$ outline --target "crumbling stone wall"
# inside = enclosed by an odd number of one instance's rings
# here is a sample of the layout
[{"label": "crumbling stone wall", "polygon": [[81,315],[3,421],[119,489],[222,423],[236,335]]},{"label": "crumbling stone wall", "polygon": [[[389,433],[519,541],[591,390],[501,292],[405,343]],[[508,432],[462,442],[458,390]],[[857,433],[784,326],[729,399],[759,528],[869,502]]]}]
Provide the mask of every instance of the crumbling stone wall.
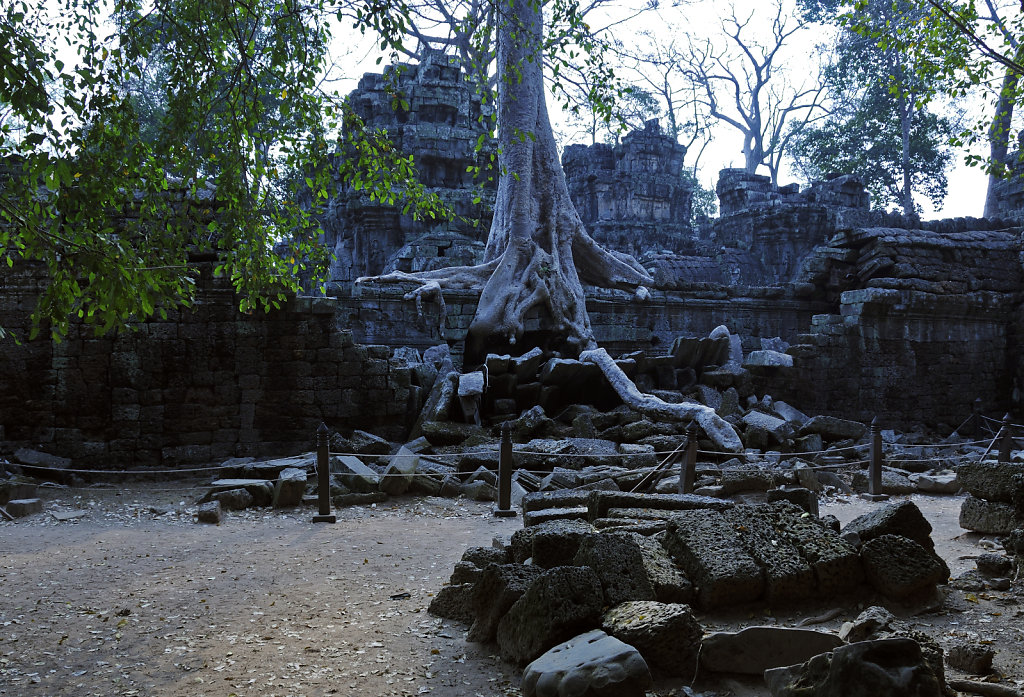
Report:
[{"label": "crumbling stone wall", "polygon": [[168,319],[138,323],[112,337],[95,337],[92,329],[76,324],[64,341],[25,340],[28,316],[42,279],[29,268],[0,278],[0,326],[22,332],[21,345],[5,339],[0,377],[0,422],[7,445],[26,445],[70,458],[79,466],[110,468],[219,461],[234,456],[292,453],[312,447],[314,433],[322,420],[335,429],[369,428],[398,439],[405,433],[410,392],[410,371],[403,361],[391,359],[390,347],[356,345],[351,332],[338,329],[336,301],[322,298],[299,298],[271,314],[240,315],[234,294],[213,283],[206,268],[202,278],[203,287],[196,308],[170,312]]},{"label": "crumbling stone wall", "polygon": [[[664,355],[677,336],[704,336],[723,323],[744,339],[748,348],[760,348],[760,339],[780,337],[793,344],[809,324],[813,315],[832,310],[832,305],[787,294],[783,288],[731,288],[699,285],[684,292],[653,291],[649,301],[639,301],[628,292],[587,288],[587,308],[597,341],[614,355],[643,349],[653,355]],[[421,310],[402,296],[411,286],[388,284],[361,284],[359,295],[339,304],[339,324],[345,323],[359,343],[387,343],[394,346],[410,346],[422,349],[447,340],[456,356],[461,355],[462,343],[476,310],[478,297],[470,291],[446,291],[443,309],[437,302],[425,302]],[[540,329],[540,316],[527,317],[526,331]],[[529,347],[518,346],[522,352]]]},{"label": "crumbling stone wall", "polygon": [[797,400],[811,411],[840,414],[866,421],[877,415],[886,423],[927,423],[955,427],[970,415],[973,401],[980,396],[984,412],[997,413],[1014,404],[1014,385],[1020,378],[1017,309],[1023,276],[1019,258],[1021,244],[1018,231],[968,229],[979,221],[965,220],[933,224],[937,231],[870,228],[847,231],[831,241],[815,266],[817,273],[807,273],[802,281],[839,297],[838,311],[816,315],[798,345],[789,348],[796,360],[792,373],[775,382],[774,395]]},{"label": "crumbling stone wall", "polygon": [[693,196],[692,185],[682,177],[686,148],[662,132],[657,119],[647,122],[642,130],[632,131],[623,138],[620,144],[570,145],[565,148],[562,160],[570,195],[589,233],[604,246],[640,257],[649,252],[680,252],[693,249],[693,236],[690,222]]},{"label": "crumbling stone wall", "polygon": [[716,190],[719,197],[721,216],[711,225],[711,237],[706,240],[724,268],[725,282],[752,285],[776,285],[790,282],[806,256],[817,246],[829,239],[838,229],[857,226],[873,221],[869,207],[869,197],[862,184],[853,176],[839,176],[824,182],[819,182],[803,191],[795,184],[776,188],[766,176],[748,173],[739,169],[723,169]]}]

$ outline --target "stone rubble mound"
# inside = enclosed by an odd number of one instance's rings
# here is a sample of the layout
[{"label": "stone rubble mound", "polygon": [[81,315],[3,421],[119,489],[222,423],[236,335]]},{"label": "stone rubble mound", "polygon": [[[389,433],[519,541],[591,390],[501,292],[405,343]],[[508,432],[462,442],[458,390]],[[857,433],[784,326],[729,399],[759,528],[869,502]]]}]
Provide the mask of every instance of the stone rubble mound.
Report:
[{"label": "stone rubble mound", "polygon": [[[785,500],[769,504],[736,504],[722,499],[689,494],[645,494],[598,490],[530,493],[522,498],[525,525],[506,542],[495,540],[493,549],[470,548],[430,605],[430,613],[470,625],[468,640],[496,644],[503,659],[526,667],[523,695],[561,695],[559,685],[578,669],[580,685],[609,679],[590,669],[599,653],[613,666],[624,660],[634,667],[610,670],[629,687],[608,694],[642,694],[647,668],[657,676],[692,678],[695,669],[757,674],[790,665],[771,680],[773,694],[789,694],[805,675],[829,685],[831,669],[846,677],[852,665],[866,666],[890,649],[909,677],[907,685],[942,683],[940,650],[938,669],[928,662],[936,649],[927,638],[903,636],[899,642],[852,649],[843,640],[874,641],[898,624],[890,615],[877,619],[865,614],[838,636],[807,629],[749,627],[736,634],[721,633],[707,637],[693,611],[710,612],[757,605],[790,606],[811,600],[881,597],[905,601],[929,599],[948,578],[948,569],[935,553],[927,520],[911,502],[883,505],[841,529],[833,520],[822,519]],[[551,517],[530,524],[528,514],[572,510],[574,518]],[[636,684],[624,678],[635,669]]]}]

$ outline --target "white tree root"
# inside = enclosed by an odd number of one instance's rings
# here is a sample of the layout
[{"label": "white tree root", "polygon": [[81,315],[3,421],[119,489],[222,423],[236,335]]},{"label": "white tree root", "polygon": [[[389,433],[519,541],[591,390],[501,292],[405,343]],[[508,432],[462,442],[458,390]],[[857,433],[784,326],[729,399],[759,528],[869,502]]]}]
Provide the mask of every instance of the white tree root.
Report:
[{"label": "white tree root", "polygon": [[674,421],[695,420],[718,448],[725,452],[743,452],[743,443],[731,425],[716,414],[714,410],[704,405],[690,403],[672,404],[664,401],[654,396],[642,393],[602,347],[582,352],[579,361],[595,364],[600,369],[623,402],[636,410],[663,420]]}]

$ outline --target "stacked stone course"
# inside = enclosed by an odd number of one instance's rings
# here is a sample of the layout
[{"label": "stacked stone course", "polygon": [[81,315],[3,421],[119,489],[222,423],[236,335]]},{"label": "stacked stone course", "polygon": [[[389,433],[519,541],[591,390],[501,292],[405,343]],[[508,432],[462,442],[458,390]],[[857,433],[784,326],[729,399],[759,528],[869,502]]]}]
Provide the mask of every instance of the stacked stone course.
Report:
[{"label": "stacked stone course", "polygon": [[[168,319],[137,323],[113,336],[96,337],[91,327],[75,324],[62,342],[28,341],[4,346],[4,369],[0,375],[0,418],[7,442],[72,456],[76,465],[105,469],[127,466],[165,466],[222,460],[227,457],[287,453],[310,448],[315,430],[323,420],[339,430],[365,426],[399,439],[406,426],[411,384],[410,372],[404,361],[392,359],[389,347],[356,345],[351,332],[337,329],[335,300],[320,298],[297,298],[270,314],[240,315],[234,294],[217,289],[204,273],[208,284],[195,308],[169,312]],[[22,275],[26,292],[17,300],[8,276],[0,316],[0,325],[27,334],[27,306],[39,278],[28,272]]]}]

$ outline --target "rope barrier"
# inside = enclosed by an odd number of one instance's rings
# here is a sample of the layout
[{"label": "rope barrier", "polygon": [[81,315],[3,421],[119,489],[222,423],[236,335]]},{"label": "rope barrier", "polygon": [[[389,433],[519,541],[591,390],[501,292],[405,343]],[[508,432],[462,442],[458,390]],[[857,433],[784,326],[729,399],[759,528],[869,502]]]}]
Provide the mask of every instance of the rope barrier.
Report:
[{"label": "rope barrier", "polygon": [[896,463],[916,463],[941,462],[945,460],[960,459],[971,457],[969,454],[959,454],[954,456],[948,456],[940,458],[903,458],[899,457],[893,458],[886,458],[889,462]]},{"label": "rope barrier", "polygon": [[926,443],[884,443],[884,445],[894,448],[951,448],[966,447],[986,444],[992,439],[990,438],[976,440],[959,442],[941,443],[936,444]]},{"label": "rope barrier", "polygon": [[[991,423],[999,424],[1001,426],[1003,425],[1003,421],[1001,419],[997,419],[990,417],[982,415],[982,419]],[[1024,424],[1019,424],[1011,422],[1008,425],[1014,428],[1024,429]]]},{"label": "rope barrier", "polygon": [[21,467],[30,469],[64,473],[83,474],[143,475],[160,474],[176,474],[194,472],[219,471],[217,470],[225,469],[223,465],[194,468],[170,469],[135,470],[98,470],[74,468],[63,468],[49,467],[38,465],[26,465],[18,463],[8,463]]},{"label": "rope barrier", "polygon": [[[121,491],[125,490],[126,485],[137,484],[141,484],[144,482],[121,482],[119,488],[112,485],[108,487],[64,485],[55,485],[52,483],[45,483],[38,485],[43,488],[49,488],[61,490],[102,492],[113,491]],[[146,492],[166,492],[205,491],[211,487],[207,484],[196,484],[198,485],[167,488],[146,488]]]},{"label": "rope barrier", "polygon": [[[660,474],[662,478],[676,474],[679,469],[679,463],[670,462],[686,444],[686,438],[681,438],[680,446],[670,451],[655,450],[623,453],[550,452],[522,448],[513,450],[513,455],[542,458],[548,461],[584,460],[623,470],[605,472],[604,476],[618,482],[623,479],[639,477],[643,481],[653,474]],[[988,445],[982,460],[991,450],[1005,425],[1000,421],[982,416],[986,422],[1000,424],[999,432],[992,438],[954,442],[908,444],[904,443],[889,443],[884,446],[889,452],[889,462],[897,466],[902,463],[926,463],[947,464],[949,460],[970,457],[963,449]],[[872,460],[862,458],[869,445],[863,443],[844,447],[796,453],[779,453],[776,463],[798,461],[814,471],[838,470],[868,466]],[[31,470],[69,474],[97,475],[103,477],[176,475],[232,471],[246,468],[250,463],[235,465],[125,470],[104,470],[49,467],[42,465],[22,465]],[[488,462],[499,459],[499,448],[489,448],[458,452],[417,454],[427,462],[449,467],[451,461],[468,457],[479,457]],[[932,457],[905,458],[899,454],[912,448],[934,448],[942,452]],[[371,461],[394,457],[394,453],[380,454],[329,452],[333,456],[349,456]],[[171,488],[148,488],[149,491],[184,492],[210,489],[212,484],[194,484]],[[750,456],[746,453],[707,450],[697,450],[697,455],[730,458]],[[657,465],[632,468],[627,464],[638,458],[667,458]],[[830,455],[841,458],[860,455],[862,459],[823,463],[810,462],[814,457]],[[554,471],[554,467],[542,469],[517,469],[520,473],[540,478],[549,476]],[[771,467],[748,464],[723,470],[737,472],[762,472]],[[373,464],[378,481],[388,478],[410,476],[400,472],[379,472],[380,465]],[[579,482],[566,490],[587,489],[597,480]],[[96,491],[95,487],[61,485],[63,489]],[[312,470],[317,473],[316,458],[311,458]]]},{"label": "rope barrier", "polygon": [[[77,468],[60,468],[37,465],[18,465],[29,469],[60,473],[124,476],[183,474],[202,472],[215,472],[243,468],[247,465],[222,465],[202,467],[132,470],[104,470]],[[671,455],[676,451],[655,451],[632,453],[555,453],[536,451],[514,450],[515,455],[537,456],[555,459],[561,458],[618,461],[639,458],[664,457]],[[819,455],[834,455],[842,458],[841,451],[860,451],[868,446],[862,444],[834,450],[807,451],[796,453],[780,453],[780,461],[809,458]],[[456,459],[468,456],[498,456],[497,450],[458,452],[417,454],[422,458],[442,464],[448,459]],[[890,456],[891,462],[917,463],[936,462],[957,458],[970,457],[969,453],[948,453],[941,456],[926,458],[909,458]],[[329,454],[339,456],[348,456],[364,459],[390,458],[394,455],[380,455],[357,453],[334,453]],[[698,455],[725,456],[739,457],[746,453],[698,450]],[[989,441],[973,441],[961,444],[942,444],[947,448],[982,444]],[[818,467],[842,467],[867,460],[859,460]],[[534,470],[538,472],[549,473],[551,470]],[[316,471],[315,461],[312,461],[313,472]],[[913,447],[938,447],[921,445]]]}]

